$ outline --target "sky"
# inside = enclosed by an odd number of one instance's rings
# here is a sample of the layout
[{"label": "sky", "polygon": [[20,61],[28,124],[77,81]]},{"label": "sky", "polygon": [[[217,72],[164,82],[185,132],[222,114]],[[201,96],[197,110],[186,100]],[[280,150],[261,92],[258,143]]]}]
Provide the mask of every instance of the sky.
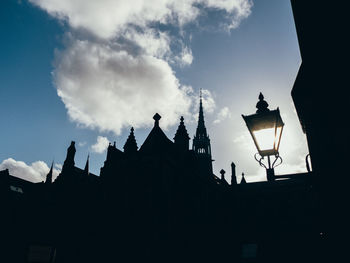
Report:
[{"label": "sky", "polygon": [[241,116],[255,113],[259,92],[263,93],[270,109],[279,108],[285,125],[280,146],[280,154],[284,162],[275,169],[276,174],[306,172],[305,157],[308,153],[306,137],[302,132],[290,93],[301,62],[291,6],[289,0],[268,0],[262,1],[240,0],[146,0],[129,1],[121,0],[85,1],[81,0],[3,0],[0,11],[0,113],[2,124],[0,143],[0,170],[8,168],[13,175],[35,182],[43,181],[51,163],[55,163],[54,176],[58,175],[66,155],[66,150],[72,140],[76,142],[76,166],[84,168],[88,153],[90,157],[90,171],[98,175],[106,156],[106,148],[109,142],[116,141],[117,148],[122,149],[131,127],[135,128],[136,141],[140,147],[153,126],[153,115],[157,112],[161,115],[160,126],[171,140],[174,136],[182,114],[185,119],[185,124],[191,139],[195,133],[198,111],[199,90],[203,89],[203,101],[206,127],[211,140],[214,173],[218,175],[221,169],[226,170],[226,179],[230,181],[230,163],[235,162],[239,181],[243,171],[247,182],[266,180],[265,170],[255,161],[254,155],[257,151]]}]

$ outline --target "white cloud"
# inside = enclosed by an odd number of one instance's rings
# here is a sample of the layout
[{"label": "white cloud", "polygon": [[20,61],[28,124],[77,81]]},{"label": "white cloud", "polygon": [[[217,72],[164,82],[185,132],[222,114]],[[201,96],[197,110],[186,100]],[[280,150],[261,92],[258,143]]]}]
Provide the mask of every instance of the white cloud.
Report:
[{"label": "white cloud", "polygon": [[181,60],[184,65],[188,65],[192,64],[193,58],[192,51],[190,49],[186,48],[181,52]]},{"label": "white cloud", "polygon": [[74,40],[70,47],[60,53],[54,77],[58,93],[65,105],[72,120],[87,127],[100,129],[102,131],[113,131],[118,135],[122,128],[131,126],[138,127],[153,124],[152,116],[157,112],[162,116],[161,125],[165,127],[175,124],[180,114],[186,115],[191,104],[191,100],[180,86],[171,68],[167,62],[152,56],[144,55],[134,56],[123,50],[115,50],[108,44],[101,45],[88,41]]},{"label": "white cloud", "polygon": [[[186,32],[186,24],[193,22],[208,11],[217,11],[224,12],[223,21],[227,28],[233,28],[249,15],[253,3],[249,0],[133,0],[101,0],[97,1],[77,0],[28,0],[32,3],[46,11],[52,16],[68,24],[71,31],[66,33],[65,49],[56,52],[55,68],[53,74],[57,92],[64,103],[71,120],[83,126],[102,131],[112,131],[116,134],[120,134],[122,127],[144,127],[153,124],[152,116],[157,112],[162,115],[161,125],[165,128],[176,123],[179,115],[190,115],[193,98],[179,82],[171,66],[189,66],[193,60],[192,50],[185,40]],[[209,91],[203,91],[203,105],[207,113],[213,112],[216,104]],[[167,26],[173,28],[167,30]]]},{"label": "white cloud", "polygon": [[238,27],[242,19],[247,18],[251,13],[251,9],[253,4],[252,1],[248,0],[242,0],[238,1],[234,0],[204,0],[205,3],[206,1],[207,6],[211,8],[215,8],[225,10],[227,13],[228,18],[229,22],[228,23],[223,25],[227,30],[230,30]]},{"label": "white cloud", "polygon": [[93,145],[91,147],[92,151],[93,151],[97,153],[103,153],[107,148],[109,144],[109,140],[106,137],[100,136],[97,137],[97,142]]},{"label": "white cloud", "polygon": [[80,147],[82,147],[86,145],[88,143],[85,141],[81,142],[79,142],[78,145]]},{"label": "white cloud", "polygon": [[75,29],[85,29],[101,38],[112,38],[123,32],[125,28],[131,25],[143,28],[149,27],[152,22],[158,22],[162,24],[174,24],[180,26],[193,21],[201,14],[201,8],[205,9],[224,10],[230,19],[229,25],[237,26],[242,19],[246,18],[251,13],[252,1],[248,0],[132,0],[101,0],[97,1],[93,0],[89,1],[85,0],[28,0],[32,3],[47,11],[51,15],[61,20],[66,21]]},{"label": "white cloud", "polygon": [[191,64],[192,64],[193,60],[192,50],[188,47],[182,44],[181,47],[181,51],[178,55],[174,56],[174,59],[170,58],[170,62],[175,63],[182,67],[187,66]]},{"label": "white cloud", "polygon": [[214,122],[212,123],[217,124],[225,120],[226,119],[231,117],[231,113],[228,107],[223,107],[219,112],[217,115],[217,117],[214,121]]},{"label": "white cloud", "polygon": [[[209,90],[203,89],[202,90],[202,102],[204,111],[209,113],[213,113],[215,108],[216,108],[216,104],[213,96]],[[198,104],[198,97],[195,98],[197,102]]]},{"label": "white cloud", "polygon": [[[47,175],[50,169],[46,163],[42,161],[36,161],[29,165],[22,161],[17,161],[12,158],[8,158],[8,159],[3,160],[1,164],[0,165],[0,170],[8,169],[10,174],[10,175],[18,177],[28,181],[34,182],[38,182],[45,181]],[[61,170],[56,168],[59,168],[59,166],[55,165],[56,166],[53,170],[53,181],[57,177]]]},{"label": "white cloud", "polygon": [[58,170],[62,170],[62,164],[58,164],[58,163],[54,165]]},{"label": "white cloud", "polygon": [[171,52],[170,47],[170,41],[171,41],[170,37],[167,33],[158,31],[154,29],[148,28],[139,33],[136,29],[129,28],[123,35],[124,38],[135,43],[141,49],[141,53],[159,58],[164,58],[170,55]]}]

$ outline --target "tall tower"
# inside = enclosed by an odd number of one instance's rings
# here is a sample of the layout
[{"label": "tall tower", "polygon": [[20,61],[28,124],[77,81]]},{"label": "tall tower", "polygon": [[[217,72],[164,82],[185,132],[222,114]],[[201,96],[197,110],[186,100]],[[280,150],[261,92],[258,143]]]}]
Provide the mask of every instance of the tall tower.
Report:
[{"label": "tall tower", "polygon": [[200,89],[200,101],[199,110],[198,125],[196,130],[196,134],[194,137],[193,142],[193,146],[192,148],[198,156],[201,163],[201,167],[204,169],[203,172],[210,173],[210,175],[213,174],[212,169],[212,165],[211,148],[209,136],[206,129],[204,119],[203,107],[202,102],[202,92]]}]

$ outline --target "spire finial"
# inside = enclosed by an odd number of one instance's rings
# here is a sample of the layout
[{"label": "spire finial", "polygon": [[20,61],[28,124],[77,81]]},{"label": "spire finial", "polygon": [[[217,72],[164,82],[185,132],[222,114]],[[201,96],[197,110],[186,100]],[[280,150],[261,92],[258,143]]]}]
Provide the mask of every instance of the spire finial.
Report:
[{"label": "spire finial", "polygon": [[246,184],[246,180],[245,179],[243,171],[242,174],[242,178],[240,184]]},{"label": "spire finial", "polygon": [[158,128],[159,124],[159,119],[160,121],[161,117],[157,112],[153,117],[153,118],[155,121],[154,127],[155,126],[157,126]]},{"label": "spire finial", "polygon": [[49,172],[46,177],[45,183],[47,184],[51,184],[52,182],[53,168],[54,161],[52,161],[50,170],[49,171]]},{"label": "spire finial", "polygon": [[50,171],[51,172],[52,172],[54,164],[54,159],[53,159],[51,164]]},{"label": "spire finial", "polygon": [[200,100],[202,100],[202,88],[200,88]]},{"label": "spire finial", "polygon": [[203,111],[202,98],[202,90],[200,90],[200,98],[199,113],[199,120],[198,118],[199,123],[202,122],[203,122],[203,126],[204,124],[204,115]]},{"label": "spire finial", "polygon": [[231,162],[231,185],[236,185],[237,183],[236,174],[236,169],[235,171],[236,164],[235,166],[234,162]]},{"label": "spire finial", "polygon": [[190,138],[187,132],[184,122],[184,118],[182,115],[180,118],[180,123],[177,130],[174,138],[175,144],[176,145],[181,149],[184,150],[188,150],[189,146],[189,142]]},{"label": "spire finial", "polygon": [[221,180],[225,180],[225,175],[224,177],[225,173],[225,171],[226,170],[222,169],[220,171],[221,176]]},{"label": "spire finial", "polygon": [[132,153],[137,152],[138,147],[136,141],[134,134],[134,129],[135,128],[131,127],[129,136],[128,137],[126,142],[123,147],[125,153]]},{"label": "spire finial", "polygon": [[84,170],[85,174],[89,174],[89,152],[88,154],[86,164]]}]

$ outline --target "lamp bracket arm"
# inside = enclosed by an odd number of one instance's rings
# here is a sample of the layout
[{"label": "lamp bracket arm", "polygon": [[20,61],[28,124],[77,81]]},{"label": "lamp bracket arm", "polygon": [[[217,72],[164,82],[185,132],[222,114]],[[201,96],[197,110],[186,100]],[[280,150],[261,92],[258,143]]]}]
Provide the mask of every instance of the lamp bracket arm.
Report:
[{"label": "lamp bracket arm", "polygon": [[[272,164],[272,168],[274,168],[282,164],[283,160],[279,155],[280,154],[276,154],[275,157],[275,159],[273,163]],[[276,162],[279,160],[280,161],[276,166]]]},{"label": "lamp bracket arm", "polygon": [[256,153],[254,156],[255,160],[259,163],[260,166],[266,169],[267,169],[267,166],[261,161],[264,160],[264,157],[259,155],[259,153]]}]

